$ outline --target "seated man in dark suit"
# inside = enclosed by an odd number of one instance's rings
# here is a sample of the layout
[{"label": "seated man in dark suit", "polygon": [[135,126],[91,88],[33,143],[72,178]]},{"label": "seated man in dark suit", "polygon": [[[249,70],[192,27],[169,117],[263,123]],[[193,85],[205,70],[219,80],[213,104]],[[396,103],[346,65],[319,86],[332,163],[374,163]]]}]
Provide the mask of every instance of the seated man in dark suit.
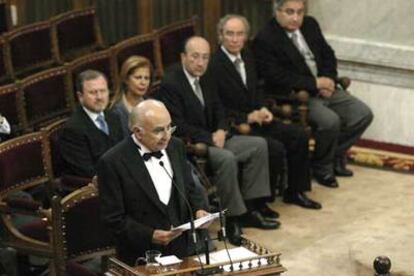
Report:
[{"label": "seated man in dark suit", "polygon": [[109,92],[106,78],[103,73],[91,70],[87,70],[79,74],[77,81],[77,93],[80,105],[76,109],[66,124],[59,140],[61,153],[64,164],[65,174],[92,178],[96,173],[96,164],[100,157],[110,148],[123,139],[123,134],[119,117],[115,114],[109,111],[105,111],[109,101]]},{"label": "seated man in dark suit", "polygon": [[194,211],[193,215],[197,218],[207,215],[201,194],[194,190],[194,185],[186,159],[186,154],[183,142],[176,138],[171,138],[171,134],[176,129],[171,124],[171,118],[163,103],[155,100],[145,100],[132,109],[129,120],[129,125],[132,135],[105,153],[99,162],[97,169],[99,192],[103,222],[114,232],[118,257],[128,264],[133,265],[137,257],[145,257],[145,251],[152,249],[158,250],[164,255],[175,255],[179,257],[185,257],[194,253],[190,238],[189,231],[173,230],[171,228],[190,221],[190,208]]},{"label": "seated man in dark suit", "polygon": [[[165,74],[156,97],[162,100],[166,105],[171,114],[173,121],[177,126],[177,135],[189,139],[194,143],[204,143],[208,145],[208,157],[209,165],[214,174],[214,183],[223,204],[223,208],[228,208],[227,231],[230,242],[234,244],[240,244],[240,238],[241,232],[240,225],[248,227],[256,227],[264,229],[275,229],[280,225],[273,217],[260,213],[259,209],[262,203],[262,198],[270,196],[268,164],[268,154],[266,141],[260,137],[230,135],[223,108],[216,92],[216,83],[206,71],[209,60],[210,52],[209,43],[202,37],[191,37],[185,43],[184,50],[181,54],[181,64],[177,64],[168,70]],[[242,182],[239,186],[238,173],[238,162],[242,164],[240,175]]]},{"label": "seated man in dark suit", "polygon": [[[225,108],[227,116],[232,118],[236,125],[247,123],[251,125],[251,134],[265,136],[269,145],[270,171],[276,170],[281,158],[280,153],[286,151],[286,156],[288,168],[288,185],[284,195],[284,202],[296,204],[305,208],[320,209],[320,204],[308,198],[305,192],[310,190],[311,184],[309,166],[309,144],[307,135],[302,127],[293,124],[289,125],[273,120],[273,115],[263,104],[263,100],[258,85],[254,59],[248,50],[244,46],[249,34],[249,24],[245,17],[237,15],[227,15],[218,22],[218,36],[221,46],[213,56],[209,67],[217,81],[219,96]],[[274,175],[271,179],[271,185],[275,185],[276,180]]]},{"label": "seated man in dark suit", "polygon": [[274,17],[257,35],[253,45],[259,72],[265,81],[266,91],[287,95],[293,91],[306,90],[310,93],[309,108],[309,120],[315,131],[316,146],[313,157],[313,175],[320,184],[331,187],[338,187],[336,176],[352,176],[353,172],[345,167],[346,152],[359,138],[372,121],[373,115],[369,107],[361,101],[344,90],[337,85],[337,62],[334,52],[325,39],[317,22],[314,18],[305,15],[305,0],[274,0]]}]

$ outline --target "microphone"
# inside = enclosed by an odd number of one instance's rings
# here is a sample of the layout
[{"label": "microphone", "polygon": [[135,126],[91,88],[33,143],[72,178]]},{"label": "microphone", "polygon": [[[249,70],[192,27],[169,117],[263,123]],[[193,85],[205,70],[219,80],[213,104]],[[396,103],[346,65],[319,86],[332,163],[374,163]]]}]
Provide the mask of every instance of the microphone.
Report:
[{"label": "microphone", "polygon": [[163,169],[169,178],[170,178],[172,183],[175,187],[180,195],[184,200],[187,206],[190,213],[190,226],[192,234],[193,243],[194,243],[195,252],[199,261],[201,269],[201,273],[199,274],[203,275],[205,274],[204,269],[204,267],[197,249],[197,239],[194,222],[193,211],[193,210],[185,195],[180,189],[171,175],[166,168],[165,169],[164,162],[160,159],[159,164]]},{"label": "microphone", "polygon": [[175,187],[179,193],[180,195],[184,200],[190,213],[190,226],[192,234],[192,238],[195,246],[196,246],[197,240],[194,222],[193,211],[193,210],[186,197],[182,191],[180,189],[171,175],[167,170],[164,165],[164,162],[160,160],[159,162],[159,166],[160,165],[171,180],[172,183]]}]

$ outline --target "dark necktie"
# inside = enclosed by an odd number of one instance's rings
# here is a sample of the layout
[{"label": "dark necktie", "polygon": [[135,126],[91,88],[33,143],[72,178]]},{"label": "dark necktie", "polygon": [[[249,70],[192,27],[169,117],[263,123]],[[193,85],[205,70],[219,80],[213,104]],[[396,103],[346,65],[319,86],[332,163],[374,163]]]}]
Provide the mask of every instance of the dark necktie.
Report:
[{"label": "dark necktie", "polygon": [[164,154],[160,151],[155,151],[157,152],[152,152],[144,153],[143,156],[144,161],[147,161],[152,158],[150,157],[156,157],[154,158],[160,159],[163,155]]}]

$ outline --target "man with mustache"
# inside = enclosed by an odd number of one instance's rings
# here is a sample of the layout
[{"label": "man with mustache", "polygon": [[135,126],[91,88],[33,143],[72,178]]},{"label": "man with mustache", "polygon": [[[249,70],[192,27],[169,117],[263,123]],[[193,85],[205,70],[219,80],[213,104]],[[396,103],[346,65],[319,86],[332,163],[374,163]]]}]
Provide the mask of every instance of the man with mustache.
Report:
[{"label": "man with mustache", "polygon": [[109,92],[107,80],[104,74],[98,71],[91,70],[87,70],[79,74],[76,85],[79,105],[74,111],[61,134],[60,143],[60,150],[64,165],[63,168],[65,174],[92,178],[96,173],[96,164],[100,157],[110,148],[123,139],[123,134],[119,118],[116,114],[105,110],[109,101]]}]

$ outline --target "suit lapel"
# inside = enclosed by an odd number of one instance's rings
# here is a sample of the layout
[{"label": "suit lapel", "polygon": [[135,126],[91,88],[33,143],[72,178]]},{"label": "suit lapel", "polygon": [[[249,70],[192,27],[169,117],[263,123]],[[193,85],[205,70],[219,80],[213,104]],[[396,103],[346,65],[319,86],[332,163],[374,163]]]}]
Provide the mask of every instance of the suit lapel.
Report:
[{"label": "suit lapel", "polygon": [[186,210],[186,205],[182,197],[181,193],[185,193],[185,189],[183,185],[183,184],[185,180],[183,175],[182,174],[182,166],[185,165],[180,158],[178,152],[174,149],[176,148],[171,147],[172,141],[171,141],[166,149],[174,175],[173,179],[174,183],[172,183],[173,187],[178,186],[176,188],[180,190],[178,191],[177,192],[177,199],[179,199],[179,203],[180,213],[179,211],[181,221],[183,221],[183,214],[187,212],[183,211]]},{"label": "suit lapel", "polygon": [[[246,86],[244,84],[240,74],[236,69],[235,65],[232,62],[229,58],[223,51],[220,46],[219,53],[219,59],[226,71],[228,71],[230,76],[235,79],[238,85],[245,90],[247,90]],[[247,77],[247,69],[246,71],[246,79]]]},{"label": "suit lapel", "polygon": [[286,54],[290,59],[295,66],[297,67],[300,72],[306,72],[311,74],[311,73],[302,55],[299,51],[295,46],[292,41],[289,37],[284,29],[277,23],[275,19],[273,19],[274,24],[276,28],[276,31],[280,34],[276,35],[281,39],[278,39],[278,43],[280,43]]},{"label": "suit lapel", "polygon": [[165,208],[159,199],[158,195],[150,175],[145,165],[144,161],[140,155],[136,146],[132,138],[128,138],[128,142],[124,157],[122,161],[134,179],[134,182],[141,186],[146,195],[151,199],[155,206],[161,211],[165,214],[166,212]]},{"label": "suit lapel", "polygon": [[[205,108],[195,94],[193,90],[192,86],[186,76],[182,67],[180,67],[180,75],[179,73],[180,80],[179,80],[187,96],[191,99],[190,102],[195,105],[194,106],[193,110],[196,112],[200,112],[200,116],[197,116],[201,118],[202,118],[204,125],[206,125],[205,112]],[[207,92],[203,88],[202,79],[200,79],[200,84],[205,104],[205,106],[208,106],[208,97]]]},{"label": "suit lapel", "polygon": [[255,87],[257,84],[257,79],[256,72],[254,69],[255,65],[254,62],[251,57],[246,54],[244,50],[242,52],[242,56],[245,64],[246,76],[247,87],[246,90],[247,91],[250,89],[255,89]]}]

